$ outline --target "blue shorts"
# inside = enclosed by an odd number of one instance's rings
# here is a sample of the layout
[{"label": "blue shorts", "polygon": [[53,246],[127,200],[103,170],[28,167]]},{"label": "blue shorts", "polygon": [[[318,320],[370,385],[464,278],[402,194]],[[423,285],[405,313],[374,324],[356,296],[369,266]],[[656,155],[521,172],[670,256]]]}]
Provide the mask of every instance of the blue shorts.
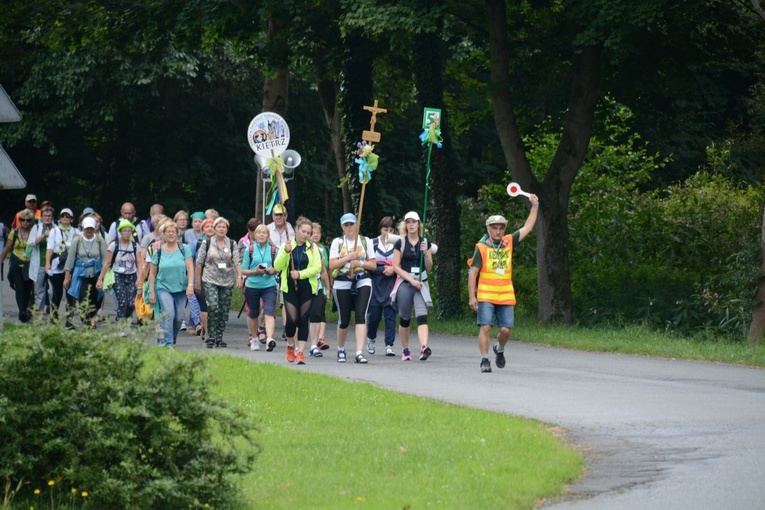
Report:
[{"label": "blue shorts", "polygon": [[487,302],[478,302],[477,317],[477,323],[479,326],[484,325],[492,326],[494,322],[494,318],[496,315],[498,327],[513,328],[514,326],[514,305],[497,305]]}]

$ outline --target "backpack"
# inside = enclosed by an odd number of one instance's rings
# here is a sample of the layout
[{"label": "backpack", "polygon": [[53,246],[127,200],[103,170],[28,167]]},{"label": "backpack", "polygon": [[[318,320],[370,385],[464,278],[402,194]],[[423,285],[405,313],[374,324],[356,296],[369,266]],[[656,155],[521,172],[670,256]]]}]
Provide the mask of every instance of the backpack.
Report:
[{"label": "backpack", "polygon": [[[275,259],[275,254],[277,250],[275,245],[271,244],[270,241],[267,244],[271,246],[271,254],[272,260],[271,259],[272,266]],[[250,257],[250,262],[252,262],[252,258],[254,249],[254,243],[250,243],[248,248]]]},{"label": "backpack", "polygon": [[[157,250],[157,265],[159,268],[159,266],[161,259],[162,254],[161,243]],[[180,240],[178,242],[177,240],[178,248],[182,254],[184,253],[183,249],[183,245]]]},{"label": "backpack", "polygon": [[[127,253],[131,252],[126,250],[121,250],[119,242],[117,239],[115,247],[116,249],[111,261],[110,268],[113,268],[118,252]],[[137,263],[138,262],[137,249],[137,243],[131,240],[131,242],[133,249],[132,253],[133,253]],[[161,256],[161,252],[159,256],[157,257]]]},{"label": "backpack", "polygon": [[[203,260],[202,265],[203,267],[206,263],[207,258],[209,251],[209,250],[211,243],[211,238],[207,238],[204,242],[206,249],[205,255],[205,259]],[[230,247],[232,255],[232,259],[235,248],[235,242],[233,239],[229,239],[230,243]],[[198,247],[199,245],[199,240],[198,242]]]}]

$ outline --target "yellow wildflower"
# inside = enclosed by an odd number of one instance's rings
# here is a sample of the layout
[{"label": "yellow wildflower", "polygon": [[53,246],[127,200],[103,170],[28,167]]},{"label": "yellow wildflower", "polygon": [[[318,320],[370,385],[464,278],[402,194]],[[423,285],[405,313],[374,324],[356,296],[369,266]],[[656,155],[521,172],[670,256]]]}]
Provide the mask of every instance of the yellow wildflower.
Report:
[{"label": "yellow wildflower", "polygon": [[85,497],[89,497],[87,496],[89,495],[87,491],[82,491],[81,496],[85,498]]},{"label": "yellow wildflower", "polygon": [[48,486],[52,486],[56,484],[55,483],[53,480],[51,480],[48,482]]},{"label": "yellow wildflower", "polygon": [[41,489],[35,489],[34,492],[35,495],[39,495],[41,491],[39,490]]}]

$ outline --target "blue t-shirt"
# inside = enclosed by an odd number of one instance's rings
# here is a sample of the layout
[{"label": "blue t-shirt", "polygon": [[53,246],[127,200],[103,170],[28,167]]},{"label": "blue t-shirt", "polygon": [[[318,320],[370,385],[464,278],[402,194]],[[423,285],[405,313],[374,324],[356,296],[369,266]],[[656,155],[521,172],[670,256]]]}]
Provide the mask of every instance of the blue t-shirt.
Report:
[{"label": "blue t-shirt", "polygon": [[[272,245],[268,242],[264,247],[257,243],[252,243],[252,256],[250,253],[250,247],[245,247],[242,263],[242,270],[256,270],[259,264],[266,264],[267,269],[273,267]],[[264,274],[260,275],[254,275],[248,276],[245,282],[245,286],[249,288],[262,289],[276,286],[276,279],[275,275]]]},{"label": "blue t-shirt", "polygon": [[[188,246],[182,244],[183,250],[177,249],[171,252],[166,252],[163,248],[161,257],[159,263],[155,285],[155,290],[162,289],[168,292],[173,293],[181,292],[185,291],[189,283],[189,279],[186,268],[186,259],[190,259],[192,256]],[[153,265],[157,265],[160,248],[154,251],[151,261]]]}]

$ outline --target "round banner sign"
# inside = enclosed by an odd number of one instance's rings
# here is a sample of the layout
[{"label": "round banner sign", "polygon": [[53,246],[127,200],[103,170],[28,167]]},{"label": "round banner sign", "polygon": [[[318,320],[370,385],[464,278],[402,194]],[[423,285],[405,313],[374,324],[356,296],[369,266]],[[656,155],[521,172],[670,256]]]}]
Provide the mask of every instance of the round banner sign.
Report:
[{"label": "round banner sign", "polygon": [[278,156],[287,149],[290,139],[290,133],[289,128],[286,122],[282,117],[275,113],[269,112],[264,112],[253,118],[248,129],[248,139],[250,146],[255,153],[265,157]]}]

